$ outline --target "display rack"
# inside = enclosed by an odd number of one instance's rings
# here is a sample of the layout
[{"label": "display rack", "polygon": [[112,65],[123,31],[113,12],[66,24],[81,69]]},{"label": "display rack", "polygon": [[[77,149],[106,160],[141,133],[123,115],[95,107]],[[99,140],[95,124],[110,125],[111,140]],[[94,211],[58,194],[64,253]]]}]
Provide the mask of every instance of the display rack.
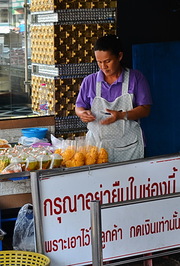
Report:
[{"label": "display rack", "polygon": [[[116,33],[116,13],[117,1],[101,1],[81,0],[77,1],[71,0],[62,0],[58,1],[54,0],[47,1],[35,0],[31,0],[31,14],[32,18],[31,31],[31,50],[32,72],[32,108],[34,112],[38,112],[39,106],[39,89],[41,83],[46,83],[48,90],[47,98],[49,103],[50,113],[55,115],[55,121],[59,118],[66,120],[69,117],[75,117],[75,101],[83,78],[87,75],[97,71],[98,69],[94,56],[93,49],[93,45],[97,38],[103,35]],[[69,130],[69,123],[66,123],[68,128],[60,129],[62,135]],[[79,130],[74,127],[74,134],[78,134]]]}]

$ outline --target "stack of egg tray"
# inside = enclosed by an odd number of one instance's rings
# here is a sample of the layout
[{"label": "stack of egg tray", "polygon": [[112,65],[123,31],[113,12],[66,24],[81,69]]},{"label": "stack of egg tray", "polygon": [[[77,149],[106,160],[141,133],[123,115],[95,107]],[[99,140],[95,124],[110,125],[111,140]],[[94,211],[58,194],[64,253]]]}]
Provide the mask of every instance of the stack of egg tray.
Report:
[{"label": "stack of egg tray", "polygon": [[117,6],[117,1],[111,0],[113,1],[107,0],[102,1],[100,0],[55,0],[31,0],[31,13],[46,12],[62,10],[75,9],[89,9],[115,7]]},{"label": "stack of egg tray", "polygon": [[44,83],[46,83],[49,90],[49,95],[48,93],[50,111],[51,111],[55,110],[53,108],[55,107],[55,109],[56,116],[66,116],[73,115],[76,113],[74,112],[75,102],[76,98],[79,91],[79,85],[82,81],[82,77],[56,78],[45,76],[32,75],[32,85],[33,83],[32,90],[32,106],[33,110],[38,110],[39,88],[39,84]]},{"label": "stack of egg tray", "polygon": [[69,116],[65,117],[55,117],[55,136],[58,137],[67,137],[67,138],[71,136],[72,137],[77,136],[77,134],[78,132],[78,135],[82,135],[87,132],[87,124],[82,122],[79,117],[75,116]]},{"label": "stack of egg tray", "polygon": [[39,110],[39,89],[41,83],[46,83],[48,90],[48,100],[51,114],[55,114],[55,117],[75,117],[75,102],[79,91],[80,85],[84,77],[99,70],[94,57],[93,46],[98,37],[108,34],[116,34],[116,11],[117,1],[83,0],[31,0],[31,14],[32,18],[31,31],[31,51],[32,73],[32,108],[35,113]]}]

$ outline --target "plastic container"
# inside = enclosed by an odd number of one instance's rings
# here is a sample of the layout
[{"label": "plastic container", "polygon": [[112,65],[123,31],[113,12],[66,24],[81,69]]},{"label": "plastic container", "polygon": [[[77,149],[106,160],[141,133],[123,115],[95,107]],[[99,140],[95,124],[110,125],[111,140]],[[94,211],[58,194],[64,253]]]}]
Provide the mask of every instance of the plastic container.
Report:
[{"label": "plastic container", "polygon": [[36,148],[37,147],[47,147],[51,146],[51,143],[45,142],[37,142],[33,144],[32,143],[32,147]]},{"label": "plastic container", "polygon": [[21,130],[23,131],[22,132],[23,136],[28,137],[28,138],[35,137],[41,139],[45,138],[46,136],[46,134],[48,130],[47,128],[25,128]]},{"label": "plastic container", "polygon": [[45,255],[33,252],[25,251],[21,251],[11,250],[9,251],[0,251],[0,266],[10,265],[13,266],[26,266],[30,265],[37,266],[50,266],[50,259],[46,256]]},{"label": "plastic container", "polygon": [[48,95],[48,91],[45,83],[43,83],[40,85],[39,94],[39,111],[40,115],[49,115],[49,110]]}]

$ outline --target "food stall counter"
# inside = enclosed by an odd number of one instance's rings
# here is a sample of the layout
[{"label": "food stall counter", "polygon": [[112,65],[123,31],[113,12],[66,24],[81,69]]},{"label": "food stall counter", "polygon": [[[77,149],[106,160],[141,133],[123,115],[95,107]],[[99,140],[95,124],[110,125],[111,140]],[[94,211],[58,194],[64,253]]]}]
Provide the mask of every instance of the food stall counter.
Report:
[{"label": "food stall counter", "polygon": [[0,175],[0,209],[3,210],[1,209],[17,208],[22,206],[27,203],[32,203],[31,194],[30,173],[28,172],[20,172],[22,173],[4,174]]}]

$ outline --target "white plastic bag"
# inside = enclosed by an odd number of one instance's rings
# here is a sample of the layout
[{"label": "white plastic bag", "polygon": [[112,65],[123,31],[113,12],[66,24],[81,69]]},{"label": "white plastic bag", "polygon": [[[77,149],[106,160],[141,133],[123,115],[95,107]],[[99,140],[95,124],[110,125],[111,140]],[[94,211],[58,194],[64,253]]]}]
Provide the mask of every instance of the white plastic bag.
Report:
[{"label": "white plastic bag", "polygon": [[4,232],[0,227],[0,241],[3,240],[3,239],[6,234],[6,232]]},{"label": "white plastic bag", "polygon": [[13,238],[13,249],[16,250],[31,251],[35,251],[35,241],[34,222],[33,211],[33,207],[32,205],[28,203],[29,204],[25,204],[19,211],[15,225],[14,229]]}]

